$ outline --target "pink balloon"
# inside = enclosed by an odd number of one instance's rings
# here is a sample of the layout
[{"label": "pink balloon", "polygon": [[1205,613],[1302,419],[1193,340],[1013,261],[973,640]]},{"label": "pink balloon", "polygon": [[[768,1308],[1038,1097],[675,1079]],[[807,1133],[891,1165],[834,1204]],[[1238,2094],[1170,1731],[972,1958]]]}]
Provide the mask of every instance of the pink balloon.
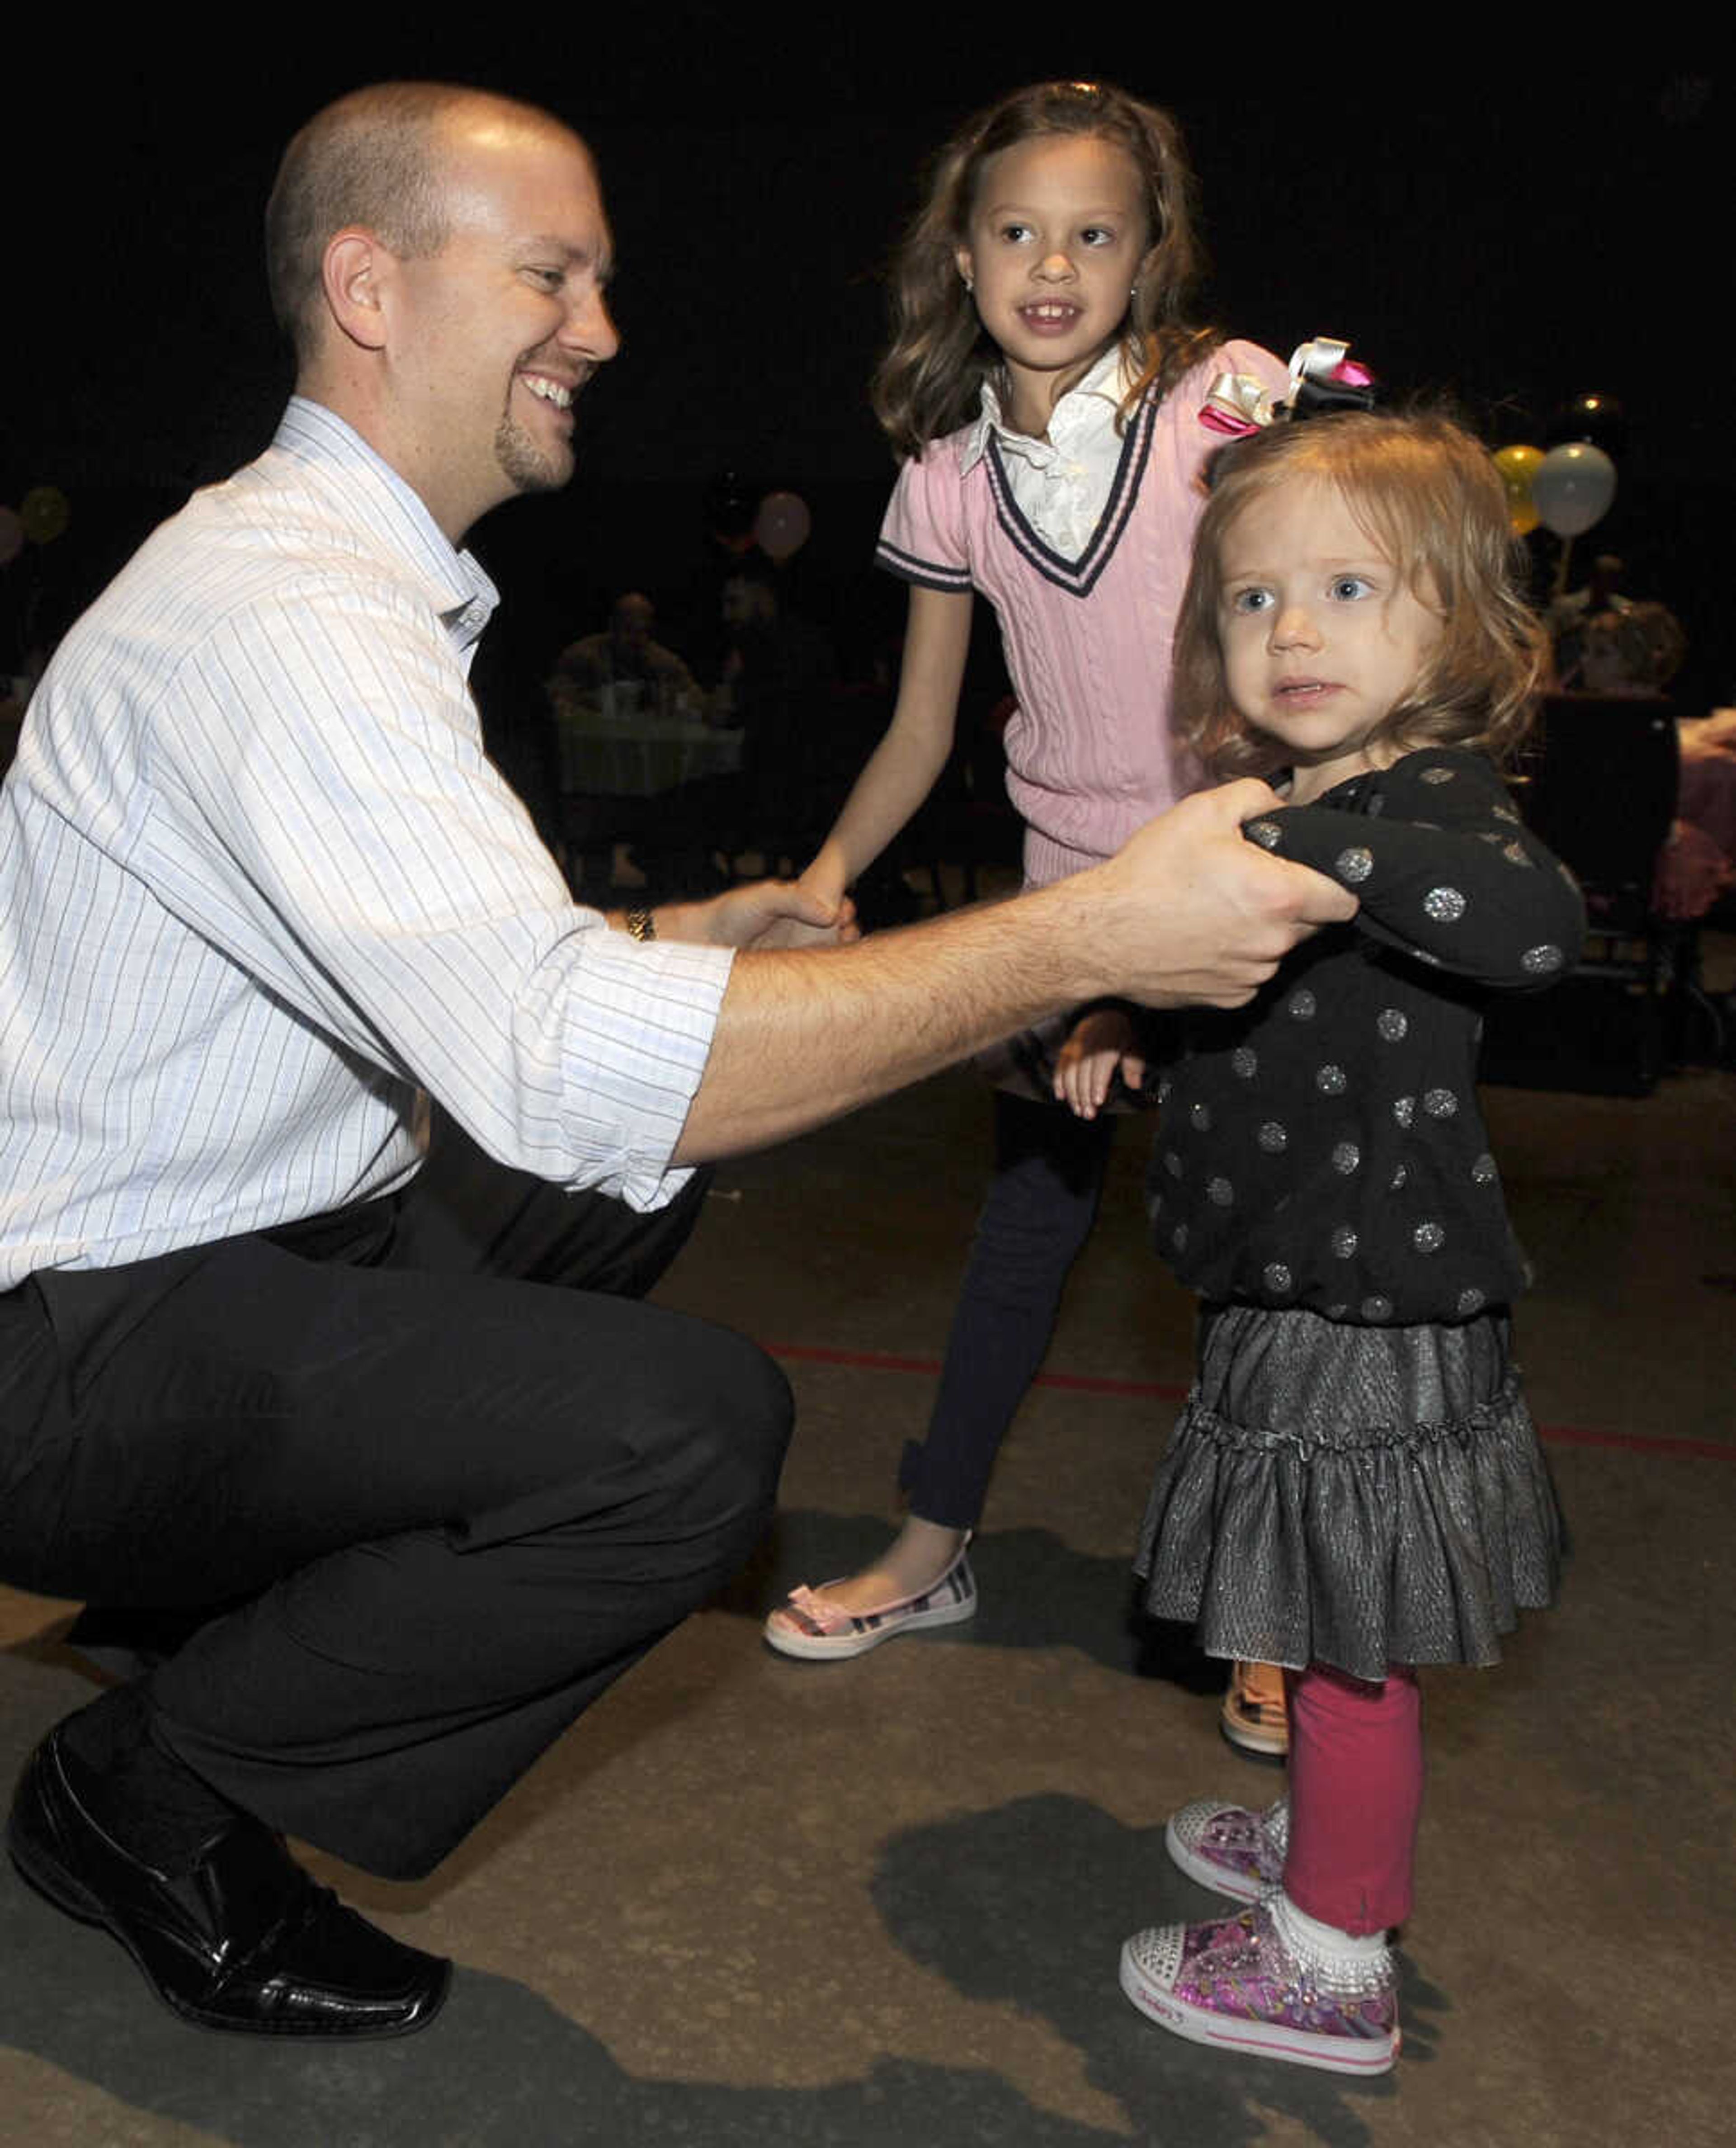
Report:
[{"label": "pink balloon", "polygon": [[8,506],[0,506],[0,567],[10,565],[21,551],[24,540],[24,527],[21,518],[16,510]]},{"label": "pink balloon", "polygon": [[755,537],[762,550],[780,565],[805,545],[811,530],[811,518],[805,503],[796,494],[785,491],[770,493],[762,500],[755,523]]}]

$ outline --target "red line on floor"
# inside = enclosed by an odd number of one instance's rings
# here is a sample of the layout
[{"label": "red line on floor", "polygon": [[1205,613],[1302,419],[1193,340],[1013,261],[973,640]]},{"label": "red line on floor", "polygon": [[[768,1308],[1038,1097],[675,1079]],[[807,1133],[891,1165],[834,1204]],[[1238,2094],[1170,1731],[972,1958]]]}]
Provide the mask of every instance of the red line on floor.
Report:
[{"label": "red line on floor", "polygon": [[[1538,1427],[1539,1437],[1547,1442],[1725,1462],[1736,1461],[1736,1446],[1708,1440],[1616,1433],[1565,1425],[1543,1424]],[[941,1369],[939,1360],[825,1347],[769,1342],[762,1346],[774,1357],[793,1361],[825,1363],[863,1369],[937,1376]],[[1046,1372],[1038,1374],[1036,1384],[1063,1390],[1175,1402],[1184,1398],[1187,1388],[1172,1383]]]}]

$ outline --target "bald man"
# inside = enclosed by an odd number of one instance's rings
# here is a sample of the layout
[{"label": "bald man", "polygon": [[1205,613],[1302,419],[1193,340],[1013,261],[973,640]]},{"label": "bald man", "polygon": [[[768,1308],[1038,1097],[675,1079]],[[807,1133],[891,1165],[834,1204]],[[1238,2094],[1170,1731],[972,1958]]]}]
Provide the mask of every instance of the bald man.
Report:
[{"label": "bald man", "polygon": [[[1347,894],[1244,843],[1238,826],[1268,795],[1251,784],[1188,802],[1101,868],[1011,903],[846,946],[840,920],[775,884],[614,920],[575,908],[519,804],[484,759],[466,674],[496,594],[462,540],[493,505],[570,477],[577,399],[618,344],[605,301],[612,240],[590,153],[546,113],[463,89],[396,84],[343,99],[290,144],[267,215],[272,295],[298,354],[298,391],[266,454],[158,530],[66,641],[34,700],[0,816],[0,1576],[31,1589],[163,1614],[183,1644],[48,1734],[20,1781],[8,1835],[17,1864],[53,1901],[122,1941],[165,2004],[203,2025],[287,2035],[389,2035],[421,2027],[444,2000],[449,1965],[393,1940],[314,1887],[282,1847],[287,1832],[394,1878],[427,1873],[598,1693],[739,1564],[768,1515],[790,1418],[780,1376],[740,1338],[641,1304],[700,1162],[811,1127],[1066,1006],[1101,996],[1239,1003],[1306,931],[1353,907]],[[424,1172],[432,1099],[445,1136]]]}]

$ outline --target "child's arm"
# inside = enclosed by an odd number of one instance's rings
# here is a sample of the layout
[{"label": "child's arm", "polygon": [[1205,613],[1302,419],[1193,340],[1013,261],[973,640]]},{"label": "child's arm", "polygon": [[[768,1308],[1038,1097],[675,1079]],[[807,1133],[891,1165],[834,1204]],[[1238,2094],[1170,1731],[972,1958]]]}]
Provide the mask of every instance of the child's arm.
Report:
[{"label": "child's arm", "polygon": [[1523,825],[1497,770],[1483,756],[1458,749],[1432,747],[1408,755],[1379,778],[1381,812],[1367,816],[1319,805],[1277,810],[1247,823],[1243,832],[1277,854],[1317,869],[1358,897],[1357,926],[1374,939],[1448,971],[1495,988],[1523,988],[1548,983],[1575,961],[1585,931],[1583,901],[1570,874]]},{"label": "child's arm", "polygon": [[931,791],[950,754],[970,636],[973,598],[970,592],[942,591],[912,585],[897,701],[889,728],[855,785],[830,834],[800,879],[804,890],[835,907],[846,889],[905,826]]},{"label": "child's arm", "polygon": [[1117,1070],[1128,1089],[1139,1090],[1145,1078],[1145,1060],[1137,1047],[1137,1035],[1131,1015],[1121,1006],[1106,1006],[1091,1008],[1076,1020],[1057,1054],[1053,1086],[1054,1096],[1081,1119],[1092,1120],[1107,1100]]}]

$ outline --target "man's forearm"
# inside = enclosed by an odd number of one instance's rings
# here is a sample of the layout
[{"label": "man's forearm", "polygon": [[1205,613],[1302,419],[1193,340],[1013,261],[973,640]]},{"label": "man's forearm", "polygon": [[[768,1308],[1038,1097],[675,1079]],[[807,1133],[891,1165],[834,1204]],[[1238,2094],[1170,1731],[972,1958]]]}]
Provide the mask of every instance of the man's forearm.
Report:
[{"label": "man's forearm", "polygon": [[1041,1017],[1094,995],[1078,951],[1089,944],[1080,882],[1066,882],[1009,904],[987,905],[834,950],[737,955],[705,1071],[675,1157],[687,1163],[755,1148],[801,1132],[929,1075]]},{"label": "man's forearm", "polygon": [[1277,802],[1262,784],[1244,782],[1191,799],[1142,831],[1113,861],[1048,888],[843,948],[805,953],[740,955],[726,990],[709,1060],[675,1155],[679,1162],[702,1161],[787,1137],[918,1079],[1047,1015],[1094,998],[1120,996],[1152,1005],[1242,1003],[1270,976],[1284,952],[1321,924],[1354,914],[1354,898],[1324,876],[1275,857],[1242,840],[1240,821]]}]

